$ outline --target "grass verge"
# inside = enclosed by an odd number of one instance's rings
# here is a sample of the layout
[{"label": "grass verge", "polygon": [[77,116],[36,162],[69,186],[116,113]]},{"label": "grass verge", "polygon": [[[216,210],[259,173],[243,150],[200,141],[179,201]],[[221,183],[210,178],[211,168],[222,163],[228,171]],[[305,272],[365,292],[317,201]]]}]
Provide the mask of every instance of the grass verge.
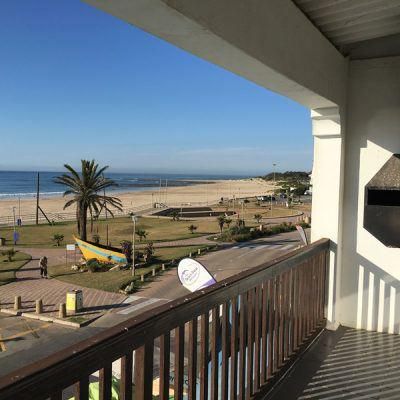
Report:
[{"label": "grass verge", "polygon": [[[17,252],[15,256],[13,257],[13,261],[9,262],[6,256],[0,255],[0,286],[11,282],[15,280],[16,276],[16,272],[24,265],[31,260],[31,256],[22,252]],[[0,253],[1,255],[1,250]]]},{"label": "grass verge", "polygon": [[203,249],[207,246],[188,246],[184,247],[173,247],[157,248],[154,259],[151,264],[143,268],[136,269],[134,278],[130,270],[99,272],[92,273],[90,272],[79,272],[71,270],[72,263],[54,266],[49,266],[48,271],[50,276],[59,280],[81,286],[112,292],[117,292],[123,287],[134,281],[140,281],[141,275],[145,275],[151,273],[152,269],[164,263],[168,263],[172,260],[177,260],[186,256],[191,252],[194,253],[199,249]]}]

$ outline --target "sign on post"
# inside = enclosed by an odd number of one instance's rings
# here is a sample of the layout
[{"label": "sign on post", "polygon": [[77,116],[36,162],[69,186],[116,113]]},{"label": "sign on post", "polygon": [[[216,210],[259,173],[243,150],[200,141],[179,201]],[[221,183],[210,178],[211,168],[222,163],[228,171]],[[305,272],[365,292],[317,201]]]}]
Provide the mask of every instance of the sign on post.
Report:
[{"label": "sign on post", "polygon": [[66,251],[75,251],[75,244],[67,244],[66,247]]},{"label": "sign on post", "polygon": [[304,245],[308,245],[308,240],[306,234],[306,233],[303,227],[299,225],[296,225],[296,228],[299,233],[302,240],[304,244]]},{"label": "sign on post", "polygon": [[194,292],[212,285],[217,282],[207,269],[199,262],[190,258],[185,258],[180,261],[177,272],[179,279],[184,287],[188,289],[189,291]]}]

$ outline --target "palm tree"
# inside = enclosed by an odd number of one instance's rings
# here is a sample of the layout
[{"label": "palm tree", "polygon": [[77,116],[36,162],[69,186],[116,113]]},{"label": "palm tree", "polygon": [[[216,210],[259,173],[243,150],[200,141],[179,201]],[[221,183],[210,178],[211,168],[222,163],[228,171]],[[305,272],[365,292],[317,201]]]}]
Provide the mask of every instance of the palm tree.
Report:
[{"label": "palm tree", "polygon": [[229,229],[231,222],[232,224],[232,219],[228,218],[225,218],[225,223]]},{"label": "palm tree", "polygon": [[109,212],[112,217],[113,213],[109,206],[122,211],[122,203],[118,198],[100,194],[107,189],[118,185],[112,180],[103,176],[104,171],[109,167],[107,166],[101,168],[93,161],[81,160],[81,172],[79,173],[68,164],[63,164],[69,173],[61,175],[55,178],[55,182],[68,187],[63,196],[73,195],[73,197],[64,204],[64,209],[76,203],[76,213],[78,234],[82,240],[87,240],[87,216],[89,211],[91,217],[99,215],[103,208]]},{"label": "palm tree", "polygon": [[172,220],[175,221],[179,221],[180,215],[179,211],[178,210],[174,210],[170,215],[172,216]]},{"label": "palm tree", "polygon": [[146,238],[148,233],[143,229],[142,228],[138,228],[136,231],[136,235],[140,236],[139,237],[139,241],[141,242],[143,238],[144,239]]},{"label": "palm tree", "polygon": [[62,234],[57,233],[53,235],[52,241],[56,243],[57,247],[59,247],[64,239],[64,235]]}]

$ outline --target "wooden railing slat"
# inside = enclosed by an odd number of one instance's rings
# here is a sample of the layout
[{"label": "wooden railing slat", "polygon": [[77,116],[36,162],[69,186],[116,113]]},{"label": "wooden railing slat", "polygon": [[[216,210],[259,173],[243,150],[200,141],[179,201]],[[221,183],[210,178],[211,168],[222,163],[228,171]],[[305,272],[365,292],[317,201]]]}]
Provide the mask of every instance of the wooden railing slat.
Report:
[{"label": "wooden railing slat", "polygon": [[179,326],[174,330],[175,335],[174,346],[175,359],[174,366],[175,367],[174,374],[174,400],[182,400],[183,398],[184,371],[184,342],[185,338],[184,333],[184,326]]},{"label": "wooden railing slat", "polygon": [[236,297],[231,301],[231,346],[230,351],[231,355],[230,370],[230,400],[237,400],[238,370],[238,301]]},{"label": "wooden railing slat", "polygon": [[246,378],[245,374],[246,366],[246,349],[247,341],[246,343],[247,329],[247,293],[245,293],[240,295],[239,312],[239,346],[238,367],[239,377],[238,382],[239,386],[238,397],[241,400],[245,400],[245,390]]},{"label": "wooden railing slat", "polygon": [[169,400],[169,389],[170,381],[169,383],[170,371],[170,332],[166,332],[165,334],[160,337],[160,359],[159,364],[160,370],[159,375],[160,381],[159,388],[159,392],[160,400]]},{"label": "wooden railing slat", "polygon": [[260,387],[261,373],[260,369],[261,349],[261,299],[260,299],[262,292],[262,285],[258,285],[255,289],[254,306],[254,339],[255,343],[254,348],[254,385],[253,390],[258,391]]},{"label": "wooden railing slat", "polygon": [[207,313],[201,315],[201,325],[200,334],[201,338],[200,343],[200,400],[208,400],[208,363],[209,333],[209,314]]},{"label": "wooden railing slat", "polygon": [[229,379],[228,381],[229,373],[229,332],[229,310],[230,304],[229,302],[225,302],[222,307],[221,326],[221,331],[222,341],[221,345],[222,349],[221,374],[221,385],[220,383],[221,391],[221,399],[228,399],[228,387]]},{"label": "wooden railing slat", "polygon": [[132,400],[132,384],[133,362],[133,355],[131,350],[126,355],[121,358],[121,375],[120,394],[121,400]]},{"label": "wooden railing slat", "polygon": [[61,388],[60,390],[58,390],[54,392],[50,395],[50,399],[53,400],[62,400],[62,392],[63,392]]},{"label": "wooden railing slat", "polygon": [[152,341],[142,346],[135,351],[135,368],[134,372],[135,376],[135,400],[152,400],[153,367],[154,342]]},{"label": "wooden railing slat", "polygon": [[196,389],[197,367],[197,332],[198,322],[197,318],[189,321],[189,343],[188,366],[188,400],[196,400]]},{"label": "wooden railing slat", "polygon": [[262,385],[266,383],[268,378],[267,379],[268,347],[268,329],[269,313],[270,313],[268,300],[270,295],[269,290],[269,281],[265,281],[262,286],[261,309],[261,337],[262,341],[261,364],[261,378],[260,382]]},{"label": "wooden railing slat", "polygon": [[246,400],[250,400],[252,396],[253,392],[253,387],[254,357],[254,341],[255,337],[254,332],[254,289],[248,292],[247,301],[247,342],[246,365]]},{"label": "wooden railing slat", "polygon": [[89,377],[87,376],[83,376],[75,385],[75,400],[88,400],[89,398]]},{"label": "wooden railing slat", "polygon": [[211,399],[216,400],[218,399],[218,376],[219,372],[218,357],[218,351],[219,329],[219,307],[212,308],[211,336]]},{"label": "wooden railing slat", "polygon": [[274,280],[270,279],[268,283],[267,289],[269,293],[267,297],[268,301],[268,323],[267,328],[268,330],[267,335],[268,333],[267,350],[268,354],[267,361],[267,380],[271,379],[274,369],[275,335],[276,334],[275,329],[275,312],[274,308],[275,294],[275,285]]},{"label": "wooden railing slat", "polygon": [[111,390],[112,372],[112,368],[111,364],[109,364],[103,368],[99,371],[99,400],[110,400],[111,398]]}]

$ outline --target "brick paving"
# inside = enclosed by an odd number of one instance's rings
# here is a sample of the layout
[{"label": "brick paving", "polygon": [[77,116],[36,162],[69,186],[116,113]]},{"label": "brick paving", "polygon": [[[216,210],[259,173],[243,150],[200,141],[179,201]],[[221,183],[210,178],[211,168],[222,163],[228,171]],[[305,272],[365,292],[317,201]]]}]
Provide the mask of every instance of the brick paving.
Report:
[{"label": "brick paving", "polygon": [[16,281],[0,287],[0,300],[1,308],[13,308],[14,296],[21,296],[23,312],[35,312],[35,300],[42,299],[45,314],[50,315],[57,315],[60,303],[65,303],[67,290],[78,289],[82,290],[84,300],[85,314],[94,316],[118,309],[125,306],[122,302],[128,297],[121,294],[102,291],[97,289],[87,288],[53,279],[41,279],[38,264],[39,258],[45,254],[48,258],[48,266],[59,264],[65,262],[65,249],[31,249],[21,248],[20,250],[31,255],[32,259],[16,273]]}]

